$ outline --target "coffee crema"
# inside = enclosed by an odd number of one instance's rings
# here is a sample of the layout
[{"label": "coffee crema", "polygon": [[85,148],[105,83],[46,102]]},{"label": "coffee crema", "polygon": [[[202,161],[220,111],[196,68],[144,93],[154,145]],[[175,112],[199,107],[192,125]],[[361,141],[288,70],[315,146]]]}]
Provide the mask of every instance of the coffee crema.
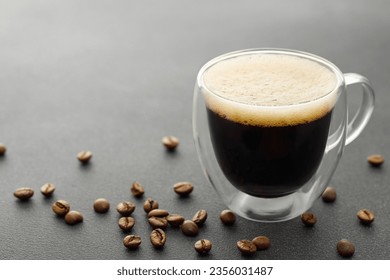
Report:
[{"label": "coffee crema", "polygon": [[316,61],[287,54],[262,53],[237,56],[218,62],[207,69],[203,76],[203,90],[208,108],[227,119],[244,124],[266,126],[280,126],[293,125],[313,121],[327,114],[333,107],[336,101],[336,90],[339,82],[336,75],[332,70]]},{"label": "coffee crema", "polygon": [[294,55],[271,53],[257,53],[228,58],[210,66],[205,72],[203,78],[203,92],[206,104],[210,134],[218,164],[228,180],[237,188],[250,195],[262,197],[275,197],[287,195],[302,187],[315,173],[321,161],[326,146],[332,113],[337,97],[338,88],[341,84],[335,72],[319,62]]}]

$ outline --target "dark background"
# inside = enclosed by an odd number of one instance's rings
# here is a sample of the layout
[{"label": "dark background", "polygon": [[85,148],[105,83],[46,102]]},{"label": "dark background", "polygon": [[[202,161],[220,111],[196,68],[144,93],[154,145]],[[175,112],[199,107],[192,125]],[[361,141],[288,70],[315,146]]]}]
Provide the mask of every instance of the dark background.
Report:
[{"label": "dark background", "polygon": [[[355,244],[356,252],[352,259],[389,259],[389,248],[390,176],[387,163],[376,169],[369,166],[365,158],[372,153],[379,153],[390,159],[389,144],[390,32],[390,3],[386,1],[312,1],[221,1],[200,0],[108,1],[99,0],[79,1],[0,1],[0,142],[6,144],[8,151],[0,160],[0,259],[244,259],[235,246],[236,241],[266,234],[272,241],[269,250],[255,253],[252,259],[340,259],[335,248],[340,239],[347,238]],[[196,75],[201,66],[213,57],[230,51],[258,47],[276,47],[297,49],[314,53],[333,61],[344,72],[356,72],[369,77],[376,91],[376,108],[370,122],[360,137],[347,147],[331,183],[338,190],[338,200],[332,205],[318,200],[311,210],[317,214],[318,221],[314,228],[305,228],[298,218],[287,222],[270,224],[252,222],[239,218],[233,227],[223,226],[217,217],[225,207],[203,176],[192,139],[192,98]],[[191,218],[198,209],[207,209],[209,218],[197,237],[186,237],[178,230],[168,228],[166,247],[162,250],[154,250],[148,239],[150,229],[142,209],[143,200],[148,197],[156,198],[162,208]],[[143,242],[138,251],[129,251],[121,244],[124,236],[117,224],[119,216],[114,207],[122,200],[132,200],[138,207],[133,215],[137,221],[132,233],[141,235]],[[51,205],[57,198],[69,201],[72,209],[82,211],[84,223],[70,227],[51,212]],[[190,180],[196,188],[188,199],[180,199],[172,190],[173,183]],[[208,237],[213,243],[213,249],[208,256],[199,256],[193,249],[194,241]],[[375,211],[376,221],[370,226],[362,226],[355,216],[361,207]],[[172,134],[180,138],[180,146],[175,153],[167,153],[161,143],[161,137]],[[36,193],[30,201],[23,203],[13,197],[14,189],[24,186],[33,187]],[[108,214],[96,214],[91,205],[99,197],[107,198],[112,204]],[[136,179],[147,189],[144,198],[136,200],[129,193],[130,185]],[[82,167],[76,159],[77,152],[90,149],[94,155],[90,164]],[[39,192],[39,187],[48,182],[55,184],[57,188],[53,197],[46,200]],[[351,93],[351,107],[359,104],[359,94]]]}]

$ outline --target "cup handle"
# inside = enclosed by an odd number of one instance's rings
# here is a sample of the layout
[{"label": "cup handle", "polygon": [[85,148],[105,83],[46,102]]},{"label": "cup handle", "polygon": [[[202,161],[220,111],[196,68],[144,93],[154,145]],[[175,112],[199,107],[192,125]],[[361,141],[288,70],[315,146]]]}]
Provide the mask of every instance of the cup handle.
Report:
[{"label": "cup handle", "polygon": [[357,138],[364,128],[368,122],[373,112],[375,99],[374,91],[372,86],[368,79],[365,77],[355,73],[344,73],[346,87],[356,84],[361,84],[363,91],[363,95],[361,104],[355,115],[352,120],[348,122],[347,129],[345,146],[349,144]]}]

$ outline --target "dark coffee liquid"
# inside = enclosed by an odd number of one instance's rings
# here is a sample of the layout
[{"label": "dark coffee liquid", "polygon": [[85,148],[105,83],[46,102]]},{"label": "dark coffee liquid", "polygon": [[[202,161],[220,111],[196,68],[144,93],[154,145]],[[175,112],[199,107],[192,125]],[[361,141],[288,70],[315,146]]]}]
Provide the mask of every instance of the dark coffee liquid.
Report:
[{"label": "dark coffee liquid", "polygon": [[307,123],[288,126],[271,127],[247,125],[226,119],[207,108],[211,138],[217,160],[223,172],[229,181],[238,189],[253,196],[262,197],[275,197],[287,195],[295,191],[308,181],[316,171],[321,161],[327,141],[331,117],[331,112],[316,120]]}]

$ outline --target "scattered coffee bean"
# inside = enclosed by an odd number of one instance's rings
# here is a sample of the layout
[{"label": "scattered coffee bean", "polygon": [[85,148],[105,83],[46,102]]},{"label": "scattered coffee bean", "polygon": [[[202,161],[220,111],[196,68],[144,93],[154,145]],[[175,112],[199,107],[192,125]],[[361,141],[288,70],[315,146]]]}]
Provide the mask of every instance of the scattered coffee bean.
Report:
[{"label": "scattered coffee bean", "polygon": [[169,215],[169,212],[167,210],[161,209],[154,209],[149,212],[148,211],[148,215],[149,219],[151,217],[165,217]]},{"label": "scattered coffee bean", "polygon": [[105,213],[109,210],[110,206],[110,204],[108,200],[104,198],[98,198],[100,199],[96,199],[93,205],[94,209],[97,213]]},{"label": "scattered coffee bean", "polygon": [[92,152],[85,150],[80,152],[77,155],[78,160],[83,163],[88,163],[92,157]]},{"label": "scattered coffee bean", "polygon": [[196,223],[199,226],[203,224],[206,220],[207,218],[207,214],[206,210],[200,209],[202,210],[197,211],[195,215],[193,216],[192,221]]},{"label": "scattered coffee bean", "polygon": [[157,217],[153,216],[148,219],[149,224],[155,229],[157,228],[166,229],[168,225],[168,222],[165,217]]},{"label": "scattered coffee bean", "polygon": [[236,217],[235,213],[230,210],[226,209],[227,210],[223,210],[220,214],[220,220],[226,225],[232,225],[236,221]]},{"label": "scattered coffee bean", "polygon": [[370,210],[366,209],[362,209],[357,212],[357,216],[361,223],[366,224],[370,224],[374,221],[375,217],[374,213]]},{"label": "scattered coffee bean", "polygon": [[70,206],[68,202],[64,200],[58,200],[52,204],[52,208],[53,212],[59,216],[64,216],[69,212],[70,208]]},{"label": "scattered coffee bean", "polygon": [[156,209],[160,206],[159,205],[158,202],[150,198],[148,198],[144,203],[143,208],[146,213],[149,213],[151,210]]},{"label": "scattered coffee bean", "polygon": [[370,155],[367,159],[370,164],[375,167],[377,167],[381,166],[384,162],[384,157],[378,154],[372,154],[374,155]]},{"label": "scattered coffee bean", "polygon": [[254,254],[257,250],[256,246],[255,245],[252,241],[248,240],[239,240],[236,245],[237,245],[237,247],[242,253],[246,255],[250,255]]},{"label": "scattered coffee bean", "polygon": [[350,257],[354,254],[355,250],[355,246],[349,241],[345,239],[341,239],[337,244],[337,252],[338,252],[340,256],[345,257]]},{"label": "scattered coffee bean", "polygon": [[121,217],[118,222],[119,227],[124,231],[128,231],[132,229],[134,227],[135,223],[135,219],[132,217]]},{"label": "scattered coffee bean", "polygon": [[136,249],[140,246],[141,242],[141,237],[137,235],[126,235],[128,236],[124,237],[123,242],[124,246],[129,249]]},{"label": "scattered coffee bean", "polygon": [[335,201],[337,196],[335,188],[328,186],[326,188],[322,194],[322,200],[325,202],[333,202]]},{"label": "scattered coffee bean", "polygon": [[252,241],[258,250],[264,250],[268,249],[270,245],[270,241],[268,237],[264,236],[256,236]]},{"label": "scattered coffee bean", "polygon": [[174,192],[175,192],[179,195],[185,197],[183,196],[188,196],[193,190],[193,185],[189,182],[179,182],[173,185]]},{"label": "scattered coffee bean", "polygon": [[210,251],[212,247],[212,243],[208,240],[206,239],[202,239],[195,242],[194,247],[197,252],[201,254],[206,254]]},{"label": "scattered coffee bean", "polygon": [[185,220],[183,216],[176,214],[171,214],[166,217],[166,218],[169,224],[174,227],[179,227],[184,221]]},{"label": "scattered coffee bean", "polygon": [[19,199],[24,201],[30,199],[34,194],[34,190],[31,188],[26,187],[22,187],[17,189],[16,189],[14,193],[14,196]]},{"label": "scattered coffee bean", "polygon": [[173,136],[165,136],[167,137],[163,137],[162,140],[163,145],[169,150],[172,151],[176,149],[179,144],[179,139]]},{"label": "scattered coffee bean", "polygon": [[150,235],[150,240],[152,244],[155,248],[161,248],[165,245],[166,239],[166,235],[164,231],[162,229],[158,228],[152,231]]},{"label": "scattered coffee bean", "polygon": [[301,215],[301,220],[304,224],[306,226],[310,226],[308,227],[314,226],[317,221],[316,215],[314,213],[308,212],[306,212]]},{"label": "scattered coffee bean", "polygon": [[65,216],[65,222],[70,225],[74,225],[83,222],[83,217],[81,213],[73,210],[74,211],[69,211]]},{"label": "scattered coffee bean", "polygon": [[144,189],[142,185],[138,182],[134,182],[132,185],[130,190],[132,194],[134,197],[138,197],[138,198],[143,196],[144,192]]},{"label": "scattered coffee bean", "polygon": [[185,220],[180,227],[183,234],[187,236],[195,236],[198,234],[199,230],[199,229],[196,223],[190,220]]},{"label": "scattered coffee bean", "polygon": [[135,204],[129,201],[123,201],[118,204],[116,208],[117,212],[123,216],[127,216],[131,215],[134,211],[136,207]]},{"label": "scattered coffee bean", "polygon": [[52,196],[52,195],[55,190],[55,185],[50,183],[47,183],[43,185],[40,189],[41,193],[46,197],[48,197]]},{"label": "scattered coffee bean", "polygon": [[6,149],[7,150],[5,145],[2,143],[0,143],[0,156],[2,156],[6,153]]}]

